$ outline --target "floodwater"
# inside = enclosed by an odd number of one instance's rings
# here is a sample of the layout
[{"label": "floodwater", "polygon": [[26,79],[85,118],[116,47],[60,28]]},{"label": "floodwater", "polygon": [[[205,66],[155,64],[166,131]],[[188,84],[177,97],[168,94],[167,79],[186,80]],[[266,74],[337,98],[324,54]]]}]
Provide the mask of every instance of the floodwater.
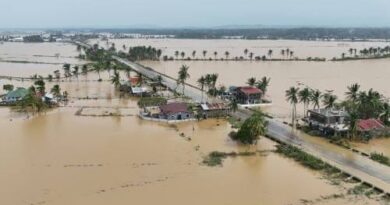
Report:
[{"label": "floodwater", "polygon": [[[379,204],[363,196],[347,196],[336,199],[328,196],[347,192],[343,186],[332,185],[318,173],[307,169],[292,161],[272,152],[275,144],[263,137],[257,146],[250,147],[239,145],[229,139],[228,134],[232,129],[225,120],[210,120],[199,122],[192,122],[175,125],[162,124],[140,120],[136,115],[138,111],[135,98],[120,99],[110,83],[106,81],[109,73],[103,72],[102,77],[105,81],[96,83],[97,75],[93,73],[70,80],[48,83],[47,88],[59,83],[62,89],[70,93],[71,102],[65,107],[34,116],[16,112],[4,107],[0,109],[0,204],[54,204],[58,205],[77,204],[212,204],[303,204],[303,199],[315,201],[319,204],[337,205],[342,204]],[[260,156],[229,158],[224,161],[223,167],[208,167],[200,164],[204,156],[215,150],[229,152],[264,150]],[[87,117],[74,115],[81,106],[88,107],[102,107],[125,108],[134,116],[120,117]],[[31,85],[31,81],[11,81],[13,85],[27,87]],[[78,100],[88,96],[99,100]],[[0,86],[11,82],[7,80],[0,80]],[[22,64],[27,71],[32,64]],[[6,68],[0,67],[1,72]]]},{"label": "floodwater", "polygon": [[[343,188],[330,184],[317,173],[309,170],[288,159],[266,150],[273,150],[274,143],[264,138],[259,143],[258,147],[243,147],[231,141],[227,136],[231,129],[227,122],[215,120],[187,123],[174,126],[143,121],[136,117],[85,117],[75,116],[76,108],[62,108],[28,119],[19,118],[11,121],[5,118],[1,118],[0,155],[1,204],[126,204],[130,203],[143,204],[234,204],[242,203],[249,204],[300,204],[300,199],[316,200],[322,197],[345,192]],[[258,149],[266,151],[264,155],[226,159],[223,167],[208,167],[199,164],[204,156],[211,151],[242,151]],[[377,203],[362,197],[349,196],[340,200],[342,204]],[[96,105],[96,100],[75,102],[75,104]],[[340,204],[339,200],[328,199],[323,204]],[[110,102],[100,99],[98,104],[110,106]],[[126,106],[135,107],[135,101],[129,100]],[[0,114],[9,112],[8,108],[0,108]],[[179,133],[184,133],[186,137],[181,137]],[[134,115],[138,110],[134,109]],[[192,140],[188,141],[189,136]]]}]

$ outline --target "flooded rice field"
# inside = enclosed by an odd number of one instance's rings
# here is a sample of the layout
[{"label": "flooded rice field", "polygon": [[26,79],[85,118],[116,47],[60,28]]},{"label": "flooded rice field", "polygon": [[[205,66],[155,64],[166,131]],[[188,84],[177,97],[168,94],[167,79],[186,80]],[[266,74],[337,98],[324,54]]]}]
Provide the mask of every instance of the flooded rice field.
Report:
[{"label": "flooded rice field", "polygon": [[[46,87],[49,88],[58,83],[62,89],[69,92],[71,100],[67,106],[34,116],[21,113],[5,107],[0,107],[0,204],[53,204],[57,205],[78,204],[214,204],[325,204],[329,205],[348,204],[378,204],[383,203],[363,196],[346,194],[350,184],[336,185],[317,172],[312,171],[287,158],[273,152],[275,143],[262,137],[258,145],[249,147],[235,143],[227,136],[233,128],[224,120],[210,120],[173,125],[144,121],[137,117],[138,111],[136,98],[119,98],[118,94],[108,80],[109,74],[103,71],[102,76],[103,82],[97,82],[98,76],[94,73],[64,81],[47,83]],[[308,63],[304,64],[272,62],[267,63],[233,62],[189,62],[192,82],[204,73],[216,72],[220,73],[220,82],[239,85],[245,83],[247,78],[253,76],[260,77],[265,75],[273,78],[269,93],[275,104],[268,110],[281,116],[288,114],[289,107],[284,101],[284,90],[292,83],[301,82],[320,89],[335,89],[361,78],[365,81],[359,81],[364,87],[379,86],[385,76],[385,70],[380,70],[388,61],[372,61],[371,69],[378,69],[378,75],[368,69],[363,73],[363,66],[357,66],[354,73],[351,67],[349,71],[351,78],[347,83],[342,80],[348,72],[343,70],[344,66],[330,69],[339,73],[337,78],[326,71],[324,64]],[[224,159],[223,167],[209,167],[201,164],[203,157],[212,151],[236,152],[261,150],[259,155]],[[16,70],[4,63],[0,65],[0,74],[7,72],[13,75],[31,75],[45,68],[31,64],[11,64],[19,66]],[[144,62],[148,65],[167,74],[176,74],[179,62],[160,63],[154,62]],[[86,107],[86,115],[121,109],[125,115],[121,117],[100,117],[75,115],[81,107]],[[1,79],[0,86],[9,82],[17,86],[29,87],[33,81],[12,81]],[[318,65],[324,80],[313,71]],[[68,55],[78,55],[74,45]],[[49,48],[44,53],[50,55],[56,48]],[[330,85],[324,82],[328,79],[337,83]],[[376,80],[365,80],[372,75]],[[56,69],[62,69],[59,64]],[[248,72],[241,71],[248,68]]]}]

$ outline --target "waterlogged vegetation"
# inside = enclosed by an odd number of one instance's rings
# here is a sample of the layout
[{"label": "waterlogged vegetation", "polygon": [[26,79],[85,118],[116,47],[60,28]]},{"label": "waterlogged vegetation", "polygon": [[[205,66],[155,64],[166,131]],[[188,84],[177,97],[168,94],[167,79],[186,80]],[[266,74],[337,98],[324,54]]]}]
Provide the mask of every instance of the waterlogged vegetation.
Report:
[{"label": "waterlogged vegetation", "polygon": [[331,60],[335,61],[339,61],[354,60],[373,59],[390,58],[390,46],[387,46],[383,47],[375,47],[365,48],[358,51],[358,50],[354,48],[350,48],[346,54],[345,52],[341,54],[341,58],[336,58],[336,57]]},{"label": "waterlogged vegetation", "polygon": [[375,152],[370,154],[370,159],[371,159],[385,165],[390,166],[390,158],[381,153],[382,154],[378,153]]},{"label": "waterlogged vegetation", "polygon": [[267,122],[264,115],[261,111],[256,111],[258,112],[254,112],[254,114],[244,121],[240,127],[237,132],[232,132],[230,133],[230,137],[234,140],[236,140],[244,144],[256,144],[259,139],[260,136],[264,136],[266,134]]},{"label": "waterlogged vegetation", "polygon": [[227,153],[225,152],[214,151],[210,153],[203,159],[202,164],[213,167],[216,166],[222,166],[223,164],[223,160],[229,157],[248,156],[252,156],[258,154],[255,152],[229,152]]}]

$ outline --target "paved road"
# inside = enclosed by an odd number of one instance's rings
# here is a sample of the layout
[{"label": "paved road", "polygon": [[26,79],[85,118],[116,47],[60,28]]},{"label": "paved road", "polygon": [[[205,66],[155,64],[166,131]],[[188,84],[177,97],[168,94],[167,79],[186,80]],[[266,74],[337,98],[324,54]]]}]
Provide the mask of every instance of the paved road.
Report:
[{"label": "paved road", "polygon": [[[299,132],[293,130],[288,126],[283,124],[283,123],[273,119],[269,119],[268,131],[268,135],[278,139],[288,144],[298,147],[307,152],[321,159],[345,172],[359,178],[364,181],[372,184],[377,187],[382,189],[389,193],[390,191],[390,167],[380,164],[358,154],[344,149],[335,145],[329,144],[321,144],[306,140]],[[177,85],[175,79],[171,77],[145,67],[141,65],[118,57],[114,57],[116,60],[129,66],[136,71],[141,73],[149,78],[155,78],[160,75],[162,76],[163,82],[168,87],[173,90],[181,91],[182,87]],[[200,102],[202,98],[201,91],[193,85],[187,84],[185,87],[184,94],[196,101]],[[243,119],[247,118],[251,115],[251,111],[247,110],[240,110],[234,114]],[[218,99],[207,99],[210,101],[214,101]]]}]

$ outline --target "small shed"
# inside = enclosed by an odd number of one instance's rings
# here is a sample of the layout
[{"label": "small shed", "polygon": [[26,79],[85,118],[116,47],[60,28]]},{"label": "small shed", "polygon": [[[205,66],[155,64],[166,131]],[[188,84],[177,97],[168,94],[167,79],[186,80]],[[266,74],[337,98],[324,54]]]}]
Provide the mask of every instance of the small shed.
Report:
[{"label": "small shed", "polygon": [[205,104],[200,104],[201,110],[201,117],[206,118],[220,117],[224,117],[228,115],[230,112],[230,106],[225,103],[203,103]]}]

